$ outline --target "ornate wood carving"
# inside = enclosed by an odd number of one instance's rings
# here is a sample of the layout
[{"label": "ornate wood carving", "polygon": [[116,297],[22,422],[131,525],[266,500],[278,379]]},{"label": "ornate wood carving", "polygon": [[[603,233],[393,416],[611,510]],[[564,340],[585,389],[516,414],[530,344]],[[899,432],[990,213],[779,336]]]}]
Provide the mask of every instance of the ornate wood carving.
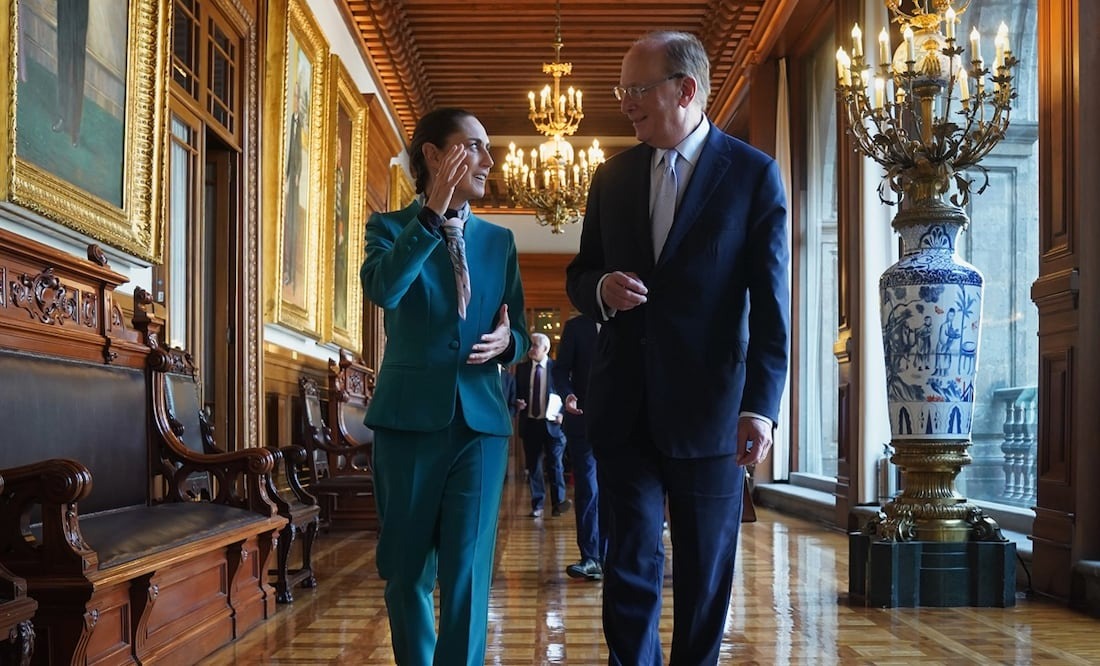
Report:
[{"label": "ornate wood carving", "polygon": [[63,325],[66,320],[76,320],[77,316],[76,298],[54,273],[54,269],[51,267],[34,276],[24,273],[17,281],[12,282],[10,287],[13,304],[26,310],[32,318],[46,324]]}]

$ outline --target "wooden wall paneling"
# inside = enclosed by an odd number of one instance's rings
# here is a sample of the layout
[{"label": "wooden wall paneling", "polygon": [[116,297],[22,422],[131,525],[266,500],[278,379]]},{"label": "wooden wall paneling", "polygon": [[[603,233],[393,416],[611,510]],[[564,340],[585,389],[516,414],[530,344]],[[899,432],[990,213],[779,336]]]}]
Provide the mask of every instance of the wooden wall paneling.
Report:
[{"label": "wooden wall paneling", "polygon": [[266,343],[264,347],[264,401],[266,409],[266,437],[263,441],[265,446],[282,446],[299,443],[302,430],[302,407],[299,396],[299,378],[303,375],[310,376],[323,388],[327,379],[327,361],[306,356],[272,343]]},{"label": "wooden wall paneling", "polygon": [[1100,560],[1100,492],[1094,473],[1100,466],[1100,451],[1094,435],[1100,430],[1100,410],[1095,410],[1095,396],[1100,390],[1100,375],[1093,370],[1100,361],[1100,349],[1095,343],[1100,332],[1100,271],[1086,257],[1100,249],[1100,235],[1094,222],[1100,199],[1093,176],[1100,167],[1100,133],[1094,120],[1100,113],[1100,95],[1095,86],[1080,85],[1085,73],[1100,67],[1100,52],[1094,31],[1100,23],[1100,6],[1090,0],[1040,0],[1038,14],[1040,195],[1039,276],[1031,292],[1039,313],[1040,398],[1036,519],[1033,528],[1033,586],[1038,593],[1068,602],[1082,592],[1072,584],[1074,565],[1083,559]]},{"label": "wooden wall paneling", "polygon": [[[861,289],[864,279],[859,259],[863,250],[860,229],[862,225],[861,202],[862,160],[854,151],[838,149],[838,308],[839,328],[834,348],[838,363],[838,466],[836,488],[836,525],[849,530],[857,528],[850,514],[859,501],[859,481],[862,476],[862,460],[858,439],[862,388],[859,380],[862,361],[862,342],[857,335],[861,325],[860,304]],[[860,16],[863,3],[858,0],[838,0],[834,34],[846,36]],[[848,146],[849,142],[843,122],[837,122],[837,146]],[[838,100],[837,118],[842,120],[845,116]]]},{"label": "wooden wall paneling", "polygon": [[[1080,266],[1080,329],[1077,367],[1083,369],[1076,381],[1078,391],[1072,400],[1078,415],[1072,435],[1074,464],[1072,470],[1077,494],[1077,516],[1079,524],[1088,527],[1078,530],[1074,542],[1075,560],[1100,560],[1100,485],[1096,482],[1096,474],[1100,467],[1100,449],[1095,435],[1100,431],[1100,411],[1095,408],[1095,396],[1100,395],[1100,374],[1094,371],[1100,364],[1100,275],[1096,256],[1100,248],[1100,230],[1097,225],[1100,197],[1096,174],[1100,172],[1100,129],[1097,124],[1100,113],[1100,91],[1095,84],[1095,73],[1100,67],[1100,41],[1096,37],[1100,24],[1100,2],[1074,0],[1070,5],[1073,9],[1071,21],[1075,35],[1074,69],[1071,79],[1074,86],[1063,98],[1065,105],[1074,104],[1074,117],[1078,128],[1071,140],[1076,147],[1073,169],[1073,199],[1076,203],[1073,218],[1080,241],[1076,265]],[[1080,253],[1093,257],[1093,261],[1081,260]],[[1089,612],[1098,613],[1100,609],[1093,605]]]},{"label": "wooden wall paneling", "polygon": [[[528,312],[537,309],[550,309],[557,310],[560,317],[558,324],[563,325],[571,316],[575,310],[565,291],[565,269],[575,255],[558,253],[522,253],[519,257],[520,272],[524,291],[525,306]],[[557,337],[561,332],[560,328],[553,331],[549,331],[552,345],[550,354],[556,354]],[[528,317],[526,324],[528,332],[534,332],[535,322]]]}]

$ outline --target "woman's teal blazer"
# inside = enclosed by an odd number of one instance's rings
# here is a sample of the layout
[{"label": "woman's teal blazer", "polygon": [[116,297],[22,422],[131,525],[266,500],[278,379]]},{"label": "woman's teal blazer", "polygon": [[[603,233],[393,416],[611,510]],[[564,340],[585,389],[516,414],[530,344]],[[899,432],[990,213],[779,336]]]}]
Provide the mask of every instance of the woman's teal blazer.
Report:
[{"label": "woman's teal blazer", "polygon": [[456,404],[462,408],[465,421],[475,432],[508,437],[513,427],[502,394],[497,361],[474,365],[466,363],[474,344],[497,325],[500,307],[507,303],[512,342],[501,363],[509,365],[524,357],[529,346],[525,321],[523,293],[513,232],[470,214],[464,233],[472,296],[465,321],[458,316],[456,286],[450,256],[442,238],[425,229],[416,216],[422,207],[417,200],[400,211],[371,215],[366,228],[366,257],[359,273],[366,297],[384,309],[386,344],[374,394],[364,422],[370,427],[427,432],[439,430],[453,422]]}]

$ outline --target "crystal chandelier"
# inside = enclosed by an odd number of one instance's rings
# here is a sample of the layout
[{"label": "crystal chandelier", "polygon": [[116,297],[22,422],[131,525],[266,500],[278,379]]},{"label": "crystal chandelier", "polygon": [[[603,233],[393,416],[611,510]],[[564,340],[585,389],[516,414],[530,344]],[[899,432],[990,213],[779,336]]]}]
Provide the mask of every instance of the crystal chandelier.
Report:
[{"label": "crystal chandelier", "polygon": [[511,142],[503,168],[504,179],[512,202],[516,206],[533,208],[537,222],[543,226],[550,226],[553,233],[562,233],[564,225],[581,221],[591,177],[598,165],[603,162],[604,156],[597,139],[587,151],[581,149],[575,156],[573,146],[564,138],[575,134],[583,117],[582,92],[570,86],[564,94],[561,89],[561,77],[571,74],[572,63],[561,62],[560,51],[563,45],[560,26],[560,1],[556,3],[555,62],[543,64],[543,73],[553,76],[553,82],[542,89],[537,106],[535,92],[528,92],[529,117],[538,132],[548,138],[539,147],[524,151]]}]

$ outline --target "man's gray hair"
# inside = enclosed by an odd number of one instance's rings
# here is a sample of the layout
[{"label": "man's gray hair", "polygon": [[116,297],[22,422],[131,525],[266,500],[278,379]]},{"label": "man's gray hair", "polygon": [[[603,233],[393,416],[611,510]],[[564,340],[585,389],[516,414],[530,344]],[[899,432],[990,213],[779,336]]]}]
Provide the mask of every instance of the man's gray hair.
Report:
[{"label": "man's gray hair", "polygon": [[697,83],[697,93],[694,101],[705,111],[710,93],[710,63],[704,47],[699,39],[691,33],[679,31],[653,31],[639,38],[636,43],[653,43],[664,46],[668,70],[668,74],[681,73],[691,76]]}]

